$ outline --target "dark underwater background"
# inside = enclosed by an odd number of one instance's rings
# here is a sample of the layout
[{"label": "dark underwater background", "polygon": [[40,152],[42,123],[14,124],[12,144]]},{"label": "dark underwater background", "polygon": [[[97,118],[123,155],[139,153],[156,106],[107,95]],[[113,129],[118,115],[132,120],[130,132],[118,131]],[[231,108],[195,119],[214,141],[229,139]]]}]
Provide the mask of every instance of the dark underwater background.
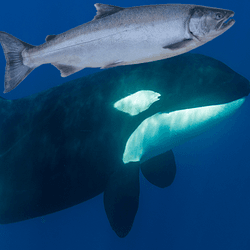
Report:
[{"label": "dark underwater background", "polygon": [[[164,249],[175,250],[180,249],[205,250],[209,249],[244,250],[250,249],[250,170],[249,166],[250,154],[250,97],[248,97],[244,105],[232,116],[207,132],[174,149],[177,168],[177,173],[174,183],[166,189],[161,189],[151,185],[142,175],[140,180],[141,190],[139,208],[131,231],[125,239],[118,238],[110,226],[103,207],[103,196],[99,195],[93,199],[71,208],[39,218],[17,223],[5,225],[0,225],[0,250],[23,249],[27,250],[54,249],[120,249]],[[97,1],[63,0],[27,0],[17,1],[1,1],[0,30],[7,32],[28,43],[35,45],[39,45],[44,42],[46,36],[50,34],[58,34],[93,19],[96,12],[94,5]],[[109,0],[102,3],[126,7],[142,5],[174,3],[193,4],[229,9],[235,11],[236,24],[223,35],[191,52],[207,55],[221,61],[238,73],[250,80],[250,27],[249,15],[250,7],[250,0],[227,1],[223,0],[186,0],[169,2],[149,0],[123,0],[115,1]],[[58,70],[50,65],[43,65],[35,70],[14,90],[7,94],[3,94],[4,84],[5,58],[1,49],[0,57],[0,95],[8,99],[15,99],[30,95],[74,79],[99,71],[101,69],[85,69],[67,78],[61,78]]]}]

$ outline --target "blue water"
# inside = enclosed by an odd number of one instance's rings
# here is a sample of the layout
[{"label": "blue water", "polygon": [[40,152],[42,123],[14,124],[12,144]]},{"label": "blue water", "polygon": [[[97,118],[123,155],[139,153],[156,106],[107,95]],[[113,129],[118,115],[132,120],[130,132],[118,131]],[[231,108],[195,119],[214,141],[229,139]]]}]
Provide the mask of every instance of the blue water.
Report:
[{"label": "blue water", "polygon": [[[177,174],[174,182],[168,189],[160,189],[150,184],[141,175],[141,191],[139,209],[132,230],[126,238],[122,239],[118,238],[110,228],[103,206],[102,195],[69,209],[39,218],[8,225],[0,225],[0,250],[23,249],[27,250],[74,249],[167,249],[175,250],[180,249],[204,250],[208,249],[245,250],[250,250],[250,173],[249,164],[250,134],[249,130],[250,124],[249,114],[250,102],[249,96],[244,106],[236,114],[204,134],[174,149],[177,166]],[[47,34],[58,34],[93,19],[96,12],[94,6],[95,1],[66,0],[40,0],[34,1],[28,0],[18,1],[14,0],[1,2],[0,30],[7,32],[30,44],[37,45],[43,43]],[[249,20],[250,0],[229,1],[221,0],[196,0],[190,1],[182,0],[181,3],[195,4],[228,9],[235,11],[236,24],[223,35],[193,51],[218,59],[246,78],[250,79],[250,58],[249,43],[250,37]],[[98,71],[100,69],[86,69],[67,78],[61,78],[58,70],[50,65],[44,65],[35,70],[14,90],[7,94],[0,95],[8,99],[18,98],[32,94],[73,79]],[[101,2],[125,7],[152,4],[162,4],[168,2],[149,0],[126,0],[113,1]],[[2,51],[0,51],[0,93],[4,90],[4,76],[5,60]],[[181,2],[173,0],[169,4]]]}]

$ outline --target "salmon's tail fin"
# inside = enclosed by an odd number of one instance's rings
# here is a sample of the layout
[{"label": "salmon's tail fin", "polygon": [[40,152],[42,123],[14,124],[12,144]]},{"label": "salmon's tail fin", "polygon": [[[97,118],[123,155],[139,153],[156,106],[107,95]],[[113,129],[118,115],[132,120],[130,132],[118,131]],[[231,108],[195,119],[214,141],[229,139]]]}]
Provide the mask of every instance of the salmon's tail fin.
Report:
[{"label": "salmon's tail fin", "polygon": [[0,42],[2,46],[5,55],[6,63],[5,74],[4,93],[10,92],[12,90],[18,86],[34,68],[31,68],[23,64],[22,50],[27,49],[35,47],[22,41],[7,33],[3,32],[0,31]]}]

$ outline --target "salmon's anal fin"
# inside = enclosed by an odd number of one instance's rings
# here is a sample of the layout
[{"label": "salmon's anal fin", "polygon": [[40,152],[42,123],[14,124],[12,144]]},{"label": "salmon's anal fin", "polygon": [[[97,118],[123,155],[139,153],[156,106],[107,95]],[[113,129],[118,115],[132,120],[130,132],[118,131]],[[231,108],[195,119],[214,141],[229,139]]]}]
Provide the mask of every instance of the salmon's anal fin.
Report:
[{"label": "salmon's anal fin", "polygon": [[60,64],[56,63],[52,63],[52,65],[56,67],[60,72],[61,73],[61,77],[66,77],[79,71],[83,69],[84,68],[80,68],[69,65]]}]

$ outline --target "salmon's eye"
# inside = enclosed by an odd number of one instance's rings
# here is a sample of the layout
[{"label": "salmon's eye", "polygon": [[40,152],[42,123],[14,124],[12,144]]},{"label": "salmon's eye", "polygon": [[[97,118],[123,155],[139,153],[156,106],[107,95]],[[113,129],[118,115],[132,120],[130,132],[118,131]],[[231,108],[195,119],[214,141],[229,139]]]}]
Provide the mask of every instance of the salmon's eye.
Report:
[{"label": "salmon's eye", "polygon": [[219,20],[223,18],[223,14],[219,13],[216,14],[216,19]]}]

